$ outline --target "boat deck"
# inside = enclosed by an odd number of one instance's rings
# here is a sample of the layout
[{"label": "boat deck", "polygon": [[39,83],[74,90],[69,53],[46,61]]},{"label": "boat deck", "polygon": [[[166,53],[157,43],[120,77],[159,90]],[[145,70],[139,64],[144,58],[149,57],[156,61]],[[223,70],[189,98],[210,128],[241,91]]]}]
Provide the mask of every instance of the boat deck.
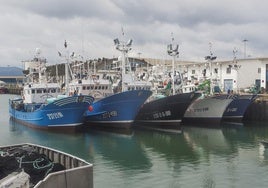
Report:
[{"label": "boat deck", "polygon": [[15,172],[24,172],[28,174],[30,178],[29,183],[31,187],[39,188],[52,187],[71,187],[78,188],[93,187],[93,169],[92,165],[81,159],[66,153],[56,150],[38,145],[30,144],[20,144],[16,145],[0,147],[0,179],[6,179],[6,177]]}]

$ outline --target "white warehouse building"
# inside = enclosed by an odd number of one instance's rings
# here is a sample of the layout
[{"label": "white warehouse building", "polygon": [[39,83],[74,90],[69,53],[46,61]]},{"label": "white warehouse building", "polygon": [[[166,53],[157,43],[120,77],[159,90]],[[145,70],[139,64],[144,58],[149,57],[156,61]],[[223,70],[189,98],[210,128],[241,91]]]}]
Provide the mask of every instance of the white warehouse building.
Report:
[{"label": "white warehouse building", "polygon": [[177,68],[182,73],[184,73],[184,78],[188,80],[188,83],[192,83],[201,82],[205,79],[209,79],[212,78],[212,82],[214,86],[217,85],[219,86],[221,90],[227,92],[228,90],[232,90],[237,92],[244,91],[253,86],[267,90],[268,85],[267,81],[268,81],[267,75],[268,63],[268,58],[258,58],[254,59],[238,59],[234,61],[212,61],[210,69],[210,62],[180,64]]},{"label": "white warehouse building", "polygon": [[[246,59],[238,59],[227,61],[223,61],[215,60],[211,62],[211,69],[209,61],[203,62],[182,61],[176,60],[175,65],[175,71],[179,71],[183,76],[184,81],[188,84],[195,84],[202,83],[202,81],[212,78],[212,82],[214,86],[219,86],[222,92],[227,92],[228,90],[232,90],[235,92],[242,92],[247,90],[252,87],[256,87],[257,89],[261,89],[268,92],[268,58],[250,58]],[[166,60],[147,59],[145,60],[151,64],[156,65],[168,66],[171,71],[171,60]]]}]

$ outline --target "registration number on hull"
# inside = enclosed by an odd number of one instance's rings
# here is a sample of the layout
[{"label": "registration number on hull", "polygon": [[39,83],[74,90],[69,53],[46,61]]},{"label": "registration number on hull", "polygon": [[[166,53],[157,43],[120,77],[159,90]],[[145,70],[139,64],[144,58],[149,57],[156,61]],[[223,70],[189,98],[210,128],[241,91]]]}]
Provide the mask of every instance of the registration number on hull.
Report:
[{"label": "registration number on hull", "polygon": [[171,112],[169,109],[168,111],[158,112],[153,114],[153,118],[155,119],[159,119],[159,118],[171,116]]},{"label": "registration number on hull", "polygon": [[53,112],[55,113],[51,113],[47,114],[48,119],[51,120],[62,118],[64,117],[62,113],[60,112]]},{"label": "registration number on hull", "polygon": [[102,116],[103,120],[104,119],[117,116],[117,111],[112,111],[110,112],[105,112]]}]

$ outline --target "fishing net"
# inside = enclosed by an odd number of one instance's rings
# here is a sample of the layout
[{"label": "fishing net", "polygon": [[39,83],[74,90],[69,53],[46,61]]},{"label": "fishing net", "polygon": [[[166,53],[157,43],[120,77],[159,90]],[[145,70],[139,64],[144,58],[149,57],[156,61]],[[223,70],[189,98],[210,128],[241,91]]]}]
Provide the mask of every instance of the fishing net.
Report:
[{"label": "fishing net", "polygon": [[10,149],[6,149],[0,150],[0,179],[4,178],[5,177],[11,173],[16,171],[20,171],[23,169],[30,177],[30,185],[34,185],[46,177],[49,173],[63,170],[67,169],[64,166],[58,163],[55,163],[49,159],[46,155],[37,153],[33,148],[25,148],[20,148]]}]

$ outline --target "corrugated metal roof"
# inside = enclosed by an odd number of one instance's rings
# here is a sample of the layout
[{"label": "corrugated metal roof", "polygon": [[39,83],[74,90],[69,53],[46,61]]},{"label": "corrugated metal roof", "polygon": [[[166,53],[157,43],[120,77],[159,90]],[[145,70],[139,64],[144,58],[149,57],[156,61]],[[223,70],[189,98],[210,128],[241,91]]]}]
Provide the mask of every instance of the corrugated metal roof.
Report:
[{"label": "corrugated metal roof", "polygon": [[23,69],[16,67],[0,67],[0,77],[3,76],[23,76]]}]

